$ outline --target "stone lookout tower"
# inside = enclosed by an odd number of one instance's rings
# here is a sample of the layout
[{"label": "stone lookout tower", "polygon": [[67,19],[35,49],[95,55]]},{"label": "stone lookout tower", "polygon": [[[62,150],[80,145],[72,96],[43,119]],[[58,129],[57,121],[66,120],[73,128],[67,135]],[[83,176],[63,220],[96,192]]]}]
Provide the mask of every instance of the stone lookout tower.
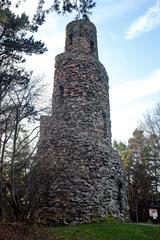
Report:
[{"label": "stone lookout tower", "polygon": [[104,67],[100,62],[98,56],[96,27],[88,20],[77,20],[68,24],[66,28],[66,35],[65,52],[56,56],[55,67],[54,84],[52,104],[52,112],[51,116],[41,116],[40,138],[37,155],[37,164],[35,168],[33,176],[35,197],[33,201],[36,209],[36,217],[40,222],[55,223],[82,223],[89,222],[95,219],[105,218],[110,214],[118,218],[125,219],[127,216],[127,204],[126,189],[122,164],[117,152],[113,150],[111,143],[111,125],[110,116],[108,76]]}]

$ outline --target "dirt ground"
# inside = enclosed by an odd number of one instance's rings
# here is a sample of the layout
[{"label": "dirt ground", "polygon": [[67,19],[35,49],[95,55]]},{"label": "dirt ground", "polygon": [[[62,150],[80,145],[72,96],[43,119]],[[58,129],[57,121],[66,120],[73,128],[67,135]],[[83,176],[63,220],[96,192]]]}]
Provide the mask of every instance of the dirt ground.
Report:
[{"label": "dirt ground", "polygon": [[60,240],[60,238],[53,237],[49,236],[47,229],[48,228],[44,228],[35,226],[31,226],[15,223],[17,224],[0,224],[0,240]]}]

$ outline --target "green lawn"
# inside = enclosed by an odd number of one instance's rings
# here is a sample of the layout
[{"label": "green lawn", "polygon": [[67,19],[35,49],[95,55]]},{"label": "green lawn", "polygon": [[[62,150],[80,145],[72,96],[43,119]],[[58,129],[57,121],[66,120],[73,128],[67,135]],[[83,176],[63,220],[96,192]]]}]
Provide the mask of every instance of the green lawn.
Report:
[{"label": "green lawn", "polygon": [[49,229],[49,233],[52,235],[61,237],[61,239],[66,240],[160,240],[160,226],[153,226],[138,224],[127,224],[115,222],[111,223],[103,222],[99,223],[97,223],[80,225],[70,226],[51,228]]}]

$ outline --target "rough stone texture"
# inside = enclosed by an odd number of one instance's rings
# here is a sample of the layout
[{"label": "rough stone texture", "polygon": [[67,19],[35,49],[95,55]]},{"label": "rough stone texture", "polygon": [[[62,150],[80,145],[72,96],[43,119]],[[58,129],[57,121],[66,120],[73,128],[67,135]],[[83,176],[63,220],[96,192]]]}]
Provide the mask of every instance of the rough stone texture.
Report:
[{"label": "rough stone texture", "polygon": [[66,39],[65,52],[56,57],[52,111],[52,115],[48,117],[44,116],[41,117],[41,126],[37,157],[38,162],[34,172],[35,199],[37,199],[37,203],[36,217],[40,222],[55,223],[82,223],[89,222],[95,219],[105,218],[109,214],[122,219],[127,218],[127,204],[126,187],[123,169],[121,161],[116,151],[112,149],[111,140],[111,128],[110,115],[108,77],[105,69],[98,59],[96,28],[89,20],[77,20],[68,24],[66,31]]}]

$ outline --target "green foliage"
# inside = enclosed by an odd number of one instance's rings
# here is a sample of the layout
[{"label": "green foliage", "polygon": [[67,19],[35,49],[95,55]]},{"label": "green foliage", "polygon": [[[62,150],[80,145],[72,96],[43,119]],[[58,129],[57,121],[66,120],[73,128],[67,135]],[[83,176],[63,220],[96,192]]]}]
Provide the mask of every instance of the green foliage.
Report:
[{"label": "green foliage", "polygon": [[110,214],[106,217],[105,222],[109,224],[114,224],[121,223],[121,220],[114,217],[114,216]]},{"label": "green foliage", "polygon": [[144,221],[148,221],[148,206],[151,201],[158,201],[160,198],[160,193],[159,189],[160,183],[160,153],[159,142],[160,136],[157,130],[160,122],[157,117],[160,112],[160,108],[156,108],[157,112],[156,110],[152,116],[147,114],[147,117],[143,123],[143,128],[136,129],[133,133],[133,135],[128,141],[127,145],[121,142],[117,143],[115,140],[114,146],[119,152],[123,161],[126,172],[126,174],[128,185],[128,196],[131,218],[133,220]]},{"label": "green foliage", "polygon": [[121,142],[118,142],[115,140],[114,139],[113,146],[119,153],[122,159],[124,168],[125,168],[127,172],[130,167],[131,161],[131,151],[126,144],[120,141]]},{"label": "green foliage", "polygon": [[44,18],[47,12],[48,13],[51,11],[55,11],[59,14],[61,14],[72,13],[73,11],[76,12],[76,18],[89,18],[87,17],[91,14],[91,10],[96,6],[96,1],[92,0],[53,0],[53,3],[49,9],[45,11],[43,10],[43,6],[45,2],[46,1],[40,0],[39,0],[38,13],[37,17],[38,16],[39,17],[43,15]]},{"label": "green foliage", "polygon": [[24,13],[20,16],[16,16],[10,9],[11,8],[5,7],[7,8],[1,8],[0,11],[0,56],[1,64],[3,64],[3,60],[10,59],[14,60],[14,62],[18,62],[22,61],[24,53],[30,55],[34,53],[36,54],[40,54],[45,53],[46,49],[41,41],[35,41],[33,35],[27,35],[30,33],[37,30],[37,25],[33,24],[30,23],[29,20],[28,16]]},{"label": "green foliage", "polygon": [[[45,53],[46,49],[44,45],[41,41],[35,41],[32,32],[36,31],[38,27],[38,23],[30,23],[28,16],[24,12],[21,16],[17,16],[11,11],[9,1],[2,1],[0,7],[0,105],[2,105],[2,101],[8,92],[9,93],[10,89],[13,89],[13,86],[22,85],[27,86],[30,80],[31,72],[27,73],[24,68],[19,65],[25,61],[25,55],[40,54]],[[1,115],[1,110],[0,113]]]}]

